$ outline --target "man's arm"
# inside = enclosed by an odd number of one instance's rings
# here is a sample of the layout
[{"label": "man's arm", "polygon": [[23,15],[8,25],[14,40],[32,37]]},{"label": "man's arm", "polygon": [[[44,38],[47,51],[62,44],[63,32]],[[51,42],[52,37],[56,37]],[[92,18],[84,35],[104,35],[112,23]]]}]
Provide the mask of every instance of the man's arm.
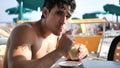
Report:
[{"label": "man's arm", "polygon": [[34,40],[35,36],[34,38],[34,33],[32,33],[31,28],[27,28],[23,26],[20,26],[20,28],[18,27],[13,31],[10,37],[10,42],[7,55],[8,63],[8,68],[48,68],[52,66],[63,54],[59,52],[61,51],[57,50],[54,50],[54,51],[39,59],[32,59],[32,52],[31,48],[32,44],[35,39]]},{"label": "man's arm", "polygon": [[[19,49],[16,49],[18,50],[14,52],[15,56],[11,57],[13,59],[11,59],[9,64],[11,65],[7,67],[14,68],[49,68],[63,55],[57,51],[56,50],[48,54],[42,58],[38,59],[28,59],[26,55],[26,54],[17,53],[15,55],[15,52],[17,52],[21,51],[22,48],[22,51],[22,53],[25,53],[23,51],[27,51],[29,49],[25,48],[27,49],[23,49],[21,46]],[[28,55],[30,55],[29,53]]]}]

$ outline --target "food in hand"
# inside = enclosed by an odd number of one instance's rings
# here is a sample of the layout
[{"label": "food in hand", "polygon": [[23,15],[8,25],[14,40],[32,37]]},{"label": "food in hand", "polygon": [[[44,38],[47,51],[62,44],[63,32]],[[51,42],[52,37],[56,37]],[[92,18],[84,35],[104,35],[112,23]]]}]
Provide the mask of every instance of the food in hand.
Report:
[{"label": "food in hand", "polygon": [[68,54],[69,54],[71,60],[78,60],[78,57],[77,57],[79,50],[78,51],[79,45],[74,45],[71,49]]}]

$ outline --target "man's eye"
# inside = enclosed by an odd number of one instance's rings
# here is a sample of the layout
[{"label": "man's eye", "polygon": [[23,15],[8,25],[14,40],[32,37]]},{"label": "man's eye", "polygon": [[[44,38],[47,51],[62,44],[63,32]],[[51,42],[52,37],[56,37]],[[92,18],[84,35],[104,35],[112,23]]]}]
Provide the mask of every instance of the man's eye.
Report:
[{"label": "man's eye", "polygon": [[63,12],[59,11],[56,13],[59,15],[63,15]]},{"label": "man's eye", "polygon": [[70,18],[72,16],[68,15],[67,14],[66,18]]}]

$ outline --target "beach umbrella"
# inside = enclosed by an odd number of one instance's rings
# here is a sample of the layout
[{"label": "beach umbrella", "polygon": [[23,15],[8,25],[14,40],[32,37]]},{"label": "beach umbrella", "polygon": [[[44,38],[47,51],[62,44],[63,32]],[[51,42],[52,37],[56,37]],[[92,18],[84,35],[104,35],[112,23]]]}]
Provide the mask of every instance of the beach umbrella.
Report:
[{"label": "beach umbrella", "polygon": [[5,10],[5,12],[6,12],[10,15],[14,15],[12,14],[18,15],[18,18],[13,18],[13,21],[16,22],[18,21],[16,20],[28,20],[28,18],[23,17],[23,14],[27,13],[31,13],[33,11],[30,9],[19,6],[16,7],[10,8]]},{"label": "beach umbrella", "polygon": [[113,4],[107,4],[103,6],[103,9],[107,12],[113,15],[115,14],[117,19],[116,23],[117,21],[118,23],[118,16],[120,16],[120,7]]},{"label": "beach umbrella", "polygon": [[[20,13],[20,9],[19,8],[21,7],[18,6],[16,7],[10,8],[5,10],[5,12],[6,12],[10,15],[15,14],[19,14]],[[25,13],[32,12],[32,10],[27,8],[22,8],[22,12]]]},{"label": "beach umbrella", "polygon": [[[18,17],[14,18],[13,17],[13,21],[17,23],[18,19]],[[30,18],[24,17],[22,17],[22,20],[30,20]]]},{"label": "beach umbrella", "polygon": [[[23,16],[24,13],[26,13],[26,12],[30,12],[30,10],[27,9],[26,8],[32,9],[32,10],[36,10],[37,11],[39,7],[42,10],[42,7],[44,3],[44,0],[16,0],[18,3],[19,4],[19,8],[17,9],[18,11],[16,11],[16,8],[11,8],[11,9],[6,10],[6,12],[8,12],[8,14],[17,14],[18,13],[18,17],[17,20],[23,20],[25,18]],[[13,9],[11,10],[11,9]],[[24,8],[25,8],[25,9]],[[14,11],[15,10],[15,11]],[[15,19],[16,19],[16,18]]]},{"label": "beach umbrella", "polygon": [[96,15],[99,14],[108,14],[106,12],[102,11],[94,11],[96,12],[87,13],[83,14],[83,19],[94,18],[100,18]]},{"label": "beach umbrella", "polygon": [[105,11],[111,13],[109,14],[114,14],[120,16],[120,7],[112,4],[107,4],[103,6],[103,7]]},{"label": "beach umbrella", "polygon": [[91,13],[87,13],[83,14],[83,19],[93,18],[97,18],[99,17],[95,14]]},{"label": "beach umbrella", "polygon": [[22,13],[23,8],[28,8],[34,10],[36,10],[37,11],[39,7],[42,11],[42,7],[44,3],[44,0],[16,0],[18,3],[20,7],[19,10],[20,8],[19,16],[19,20],[22,20],[23,11]]},{"label": "beach umbrella", "polygon": [[38,10],[39,7],[42,11],[43,3],[44,5],[44,0],[16,0],[20,5],[22,1],[23,3],[23,7],[29,8],[34,10]]}]

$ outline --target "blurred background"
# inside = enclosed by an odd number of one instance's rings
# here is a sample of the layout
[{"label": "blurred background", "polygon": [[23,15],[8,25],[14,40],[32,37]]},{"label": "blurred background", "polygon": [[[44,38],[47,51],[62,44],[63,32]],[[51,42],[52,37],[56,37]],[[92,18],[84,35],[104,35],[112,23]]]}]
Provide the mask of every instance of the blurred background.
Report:
[{"label": "blurred background", "polygon": [[[76,0],[77,5],[76,9],[71,18],[71,20],[79,20],[88,19],[92,19],[91,23],[95,17],[95,19],[101,19],[106,21],[108,23],[106,24],[105,25],[105,29],[104,36],[102,36],[99,42],[101,42],[95,46],[100,47],[96,49],[102,49],[101,53],[100,51],[99,54],[99,58],[97,55],[93,54],[94,52],[91,53],[92,57],[92,58],[89,59],[96,59],[101,58],[99,59],[105,60],[107,59],[108,51],[111,43],[114,37],[120,35],[120,17],[119,19],[120,13],[120,0]],[[25,21],[36,21],[40,19],[41,17],[41,7],[44,1],[45,0],[2,0],[0,3],[0,55],[4,56],[4,54],[6,46],[7,40],[13,28],[17,25],[24,22]],[[85,25],[73,24],[72,26],[75,30],[75,32],[79,32],[77,34],[81,36],[83,35],[84,32],[86,32],[88,36],[88,31],[89,32],[91,31],[95,32],[91,29],[92,27],[99,28],[99,31],[102,31],[103,29],[103,24],[93,25],[89,25],[91,24]],[[71,24],[67,27],[67,28],[71,27]],[[94,34],[90,35],[89,33],[89,36],[94,36],[92,35]],[[81,27],[82,29],[82,30],[78,28]],[[87,36],[87,38],[91,38],[89,37]],[[97,38],[99,37],[97,36],[96,36]],[[82,35],[81,34],[82,31]],[[84,35],[86,35],[85,33]]]},{"label": "blurred background", "polygon": [[[96,12],[102,12],[100,13],[96,13],[99,18],[101,18],[105,17],[110,21],[116,22],[116,14],[114,12],[116,10],[113,10],[113,12],[114,13],[110,13],[104,14],[105,10],[104,11],[104,6],[108,4],[111,4],[119,7],[120,4],[119,5],[119,0],[76,0],[77,6],[77,7],[72,17],[72,18],[76,17],[82,19],[84,14],[88,14]],[[20,6],[19,2],[17,2],[21,0],[4,0],[0,2],[0,16],[1,14],[0,19],[0,23],[5,22],[9,22],[13,23],[13,18],[17,18],[19,14],[18,12],[18,14],[14,14],[14,13],[10,15],[5,11],[8,9]],[[34,10],[31,12],[27,12],[22,16],[26,17],[31,20],[39,20],[41,16],[41,13],[40,6],[37,11],[35,10]],[[113,9],[112,7],[109,7],[109,9]],[[31,2],[29,0],[27,1]],[[33,0],[36,1],[38,0]],[[37,1],[39,2],[39,0]],[[119,9],[120,9],[120,8],[117,8]],[[43,0],[40,0],[41,1]]]}]

